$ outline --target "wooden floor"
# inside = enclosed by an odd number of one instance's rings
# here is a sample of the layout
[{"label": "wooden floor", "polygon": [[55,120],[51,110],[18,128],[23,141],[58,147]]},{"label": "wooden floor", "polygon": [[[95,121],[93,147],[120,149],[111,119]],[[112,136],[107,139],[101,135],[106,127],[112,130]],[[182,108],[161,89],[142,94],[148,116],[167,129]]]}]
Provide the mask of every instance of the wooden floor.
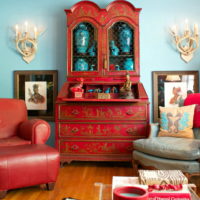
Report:
[{"label": "wooden floor", "polygon": [[[97,182],[108,184],[112,184],[112,176],[132,176],[135,174],[132,167],[130,163],[103,162],[72,162],[71,164],[67,164],[62,168],[60,168],[59,174],[57,182],[53,191],[47,191],[43,190],[38,186],[20,189],[14,190],[9,191],[6,196],[5,200],[61,200],[65,197],[73,197],[80,200],[98,200],[97,196],[97,187],[94,186],[94,183]],[[194,179],[193,181],[197,184],[199,184],[198,193],[200,196],[200,179]]]}]

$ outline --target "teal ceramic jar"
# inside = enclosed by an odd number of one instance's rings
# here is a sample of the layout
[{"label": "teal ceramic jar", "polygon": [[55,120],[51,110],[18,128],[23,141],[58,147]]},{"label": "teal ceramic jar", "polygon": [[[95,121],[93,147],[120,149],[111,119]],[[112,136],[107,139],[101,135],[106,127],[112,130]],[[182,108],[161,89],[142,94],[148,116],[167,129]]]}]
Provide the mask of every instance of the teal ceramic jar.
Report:
[{"label": "teal ceramic jar", "polygon": [[134,70],[134,63],[132,58],[126,58],[123,64],[123,70]]},{"label": "teal ceramic jar", "polygon": [[77,71],[88,71],[89,69],[88,63],[84,60],[84,59],[80,58],[76,60],[78,61],[75,62],[74,70]]},{"label": "teal ceramic jar", "polygon": [[88,48],[89,42],[89,30],[88,32],[87,27],[84,23],[80,23],[76,29],[75,32],[75,44],[77,53],[82,54],[86,54]]}]

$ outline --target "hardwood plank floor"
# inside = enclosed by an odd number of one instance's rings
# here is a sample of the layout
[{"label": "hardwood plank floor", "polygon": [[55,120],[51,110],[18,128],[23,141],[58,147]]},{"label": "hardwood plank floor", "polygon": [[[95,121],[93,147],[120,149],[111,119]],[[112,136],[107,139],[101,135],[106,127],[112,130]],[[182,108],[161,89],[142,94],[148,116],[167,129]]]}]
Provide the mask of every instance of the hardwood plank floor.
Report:
[{"label": "hardwood plank floor", "polygon": [[[10,190],[6,196],[5,200],[61,200],[65,197],[73,197],[77,199],[84,200],[98,200],[98,198],[93,197],[96,195],[97,189],[94,185],[95,182],[99,182],[107,184],[112,184],[112,176],[133,176],[135,173],[132,168],[131,163],[107,162],[72,162],[71,164],[67,164],[62,168],[60,168],[57,182],[53,191],[47,191],[43,190],[37,186],[22,189]],[[200,196],[200,178],[192,180],[197,184],[199,184],[199,188],[198,192]]]}]

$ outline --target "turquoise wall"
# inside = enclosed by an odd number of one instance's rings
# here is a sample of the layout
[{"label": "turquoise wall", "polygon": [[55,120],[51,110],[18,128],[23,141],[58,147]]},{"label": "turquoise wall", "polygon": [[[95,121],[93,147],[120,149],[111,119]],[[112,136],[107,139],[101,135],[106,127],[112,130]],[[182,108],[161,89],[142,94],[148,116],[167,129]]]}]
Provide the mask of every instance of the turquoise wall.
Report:
[{"label": "turquoise wall", "polygon": [[[0,98],[12,98],[14,94],[13,71],[18,70],[58,70],[59,82],[58,84],[60,88],[65,80],[66,72],[66,19],[64,9],[68,9],[77,2],[80,2],[77,0],[58,0],[60,1],[52,0],[33,1],[31,0],[8,0],[4,1],[0,1]],[[172,46],[172,44],[168,28],[175,24],[183,26],[185,18],[192,22],[200,24],[200,0],[163,0],[144,0],[140,1],[136,0],[130,0],[135,6],[142,9],[140,17],[140,58],[141,80],[149,96],[150,101],[152,106],[152,78],[151,71],[157,71],[178,70],[182,71],[189,70],[199,70],[200,64],[200,50],[196,51],[194,58],[187,64],[180,59],[179,55]],[[14,32],[12,30],[15,24],[22,24],[26,20],[45,27],[47,29],[39,39],[38,52],[35,59],[30,64],[26,64],[18,54],[15,49],[15,45],[13,41]],[[113,0],[97,0],[95,1],[100,7],[104,8],[109,3]],[[54,124],[51,123],[52,129],[52,133],[48,143],[52,145],[54,144]],[[152,108],[151,110],[151,117],[152,115]]]}]

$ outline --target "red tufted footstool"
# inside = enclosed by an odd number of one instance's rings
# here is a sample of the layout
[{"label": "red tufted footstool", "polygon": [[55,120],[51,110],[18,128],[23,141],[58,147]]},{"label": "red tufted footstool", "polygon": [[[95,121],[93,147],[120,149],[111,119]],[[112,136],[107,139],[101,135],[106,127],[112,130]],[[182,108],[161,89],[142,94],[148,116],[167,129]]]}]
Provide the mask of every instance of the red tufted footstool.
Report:
[{"label": "red tufted footstool", "polygon": [[53,148],[43,144],[32,144],[34,145],[27,144],[29,145],[24,145],[4,147],[0,147],[0,198],[5,197],[7,190],[12,189],[30,186],[41,184],[47,184],[47,189],[53,189],[57,178],[60,161],[59,158],[59,154],[57,150]]}]

